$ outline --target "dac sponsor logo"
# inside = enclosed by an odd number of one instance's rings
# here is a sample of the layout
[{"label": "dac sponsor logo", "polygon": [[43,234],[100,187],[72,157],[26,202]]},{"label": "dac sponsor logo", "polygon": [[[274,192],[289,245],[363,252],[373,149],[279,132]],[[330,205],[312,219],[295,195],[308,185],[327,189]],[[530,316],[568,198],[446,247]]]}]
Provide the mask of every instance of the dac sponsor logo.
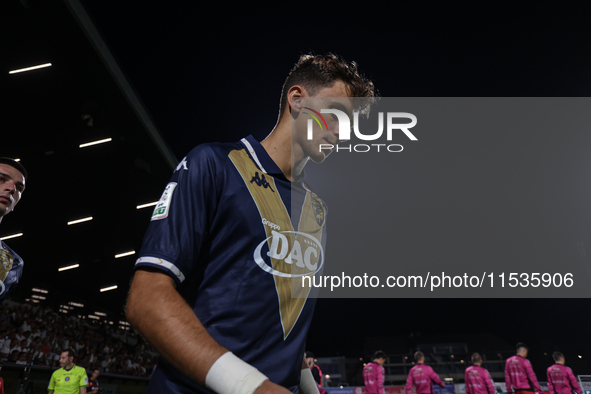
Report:
[{"label": "dac sponsor logo", "polygon": [[[318,240],[312,236],[306,233],[295,231],[287,231],[279,232],[272,230],[272,235],[261,242],[256,248],[254,252],[254,259],[258,266],[266,272],[275,276],[292,278],[313,275],[322,268],[324,261],[324,252],[322,246]],[[285,272],[275,269],[265,261],[265,257],[282,261],[291,266],[297,267],[297,273]],[[269,251],[263,257],[263,246],[269,244]]]}]

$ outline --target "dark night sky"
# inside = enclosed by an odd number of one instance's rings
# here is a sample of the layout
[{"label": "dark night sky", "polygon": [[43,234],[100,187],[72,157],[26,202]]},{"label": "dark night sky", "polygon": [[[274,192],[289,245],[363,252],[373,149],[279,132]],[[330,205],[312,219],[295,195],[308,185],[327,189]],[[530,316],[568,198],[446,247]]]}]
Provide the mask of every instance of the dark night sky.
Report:
[{"label": "dark night sky", "polygon": [[[226,3],[81,0],[150,113],[161,133],[179,160],[196,144],[213,141],[233,141],[250,134],[261,140],[270,132],[276,122],[281,84],[300,54],[333,52],[357,62],[364,73],[373,80],[383,97],[509,97],[588,96],[591,91],[591,70],[589,17],[591,4],[587,2],[562,4],[546,1],[510,3],[487,2],[483,4],[438,2],[403,3],[341,3],[337,6],[293,2],[267,5],[248,2],[233,7]],[[551,352],[556,349],[591,356],[591,349],[584,337],[591,302],[587,300],[444,300],[387,299],[370,300],[343,299],[339,300],[319,300],[308,343],[317,356],[339,355],[362,356],[363,336],[407,335],[419,331],[424,336],[484,332],[492,332],[511,344],[521,340]]]}]

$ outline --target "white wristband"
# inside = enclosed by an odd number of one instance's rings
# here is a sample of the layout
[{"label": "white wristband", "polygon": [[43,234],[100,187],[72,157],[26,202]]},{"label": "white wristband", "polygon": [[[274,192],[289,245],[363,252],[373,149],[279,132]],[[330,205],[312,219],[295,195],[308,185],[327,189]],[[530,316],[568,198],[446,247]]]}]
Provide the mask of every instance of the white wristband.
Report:
[{"label": "white wristband", "polygon": [[268,378],[252,366],[243,361],[231,352],[227,352],[217,359],[208,372],[205,381],[206,387],[220,394],[252,394]]},{"label": "white wristband", "polygon": [[310,369],[306,368],[301,370],[301,374],[299,386],[301,394],[319,394],[318,387]]}]

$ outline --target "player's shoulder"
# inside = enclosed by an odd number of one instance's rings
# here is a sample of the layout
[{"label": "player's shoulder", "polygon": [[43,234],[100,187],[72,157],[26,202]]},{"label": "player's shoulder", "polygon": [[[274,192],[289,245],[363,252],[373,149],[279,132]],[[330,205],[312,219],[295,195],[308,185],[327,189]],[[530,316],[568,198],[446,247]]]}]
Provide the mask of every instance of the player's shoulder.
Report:
[{"label": "player's shoulder", "polygon": [[224,143],[218,142],[213,142],[211,143],[206,143],[195,146],[185,157],[188,160],[226,160],[230,152],[234,150],[240,149],[244,149],[244,146],[239,142],[228,142]]},{"label": "player's shoulder", "polygon": [[0,240],[0,244],[2,248],[3,248],[11,254],[14,259],[13,264],[23,265],[22,264],[23,262],[21,257],[11,248],[4,242]]},{"label": "player's shoulder", "polygon": [[75,365],[74,368],[75,369],[77,373],[84,374],[86,374],[86,369],[83,367],[82,367]]}]

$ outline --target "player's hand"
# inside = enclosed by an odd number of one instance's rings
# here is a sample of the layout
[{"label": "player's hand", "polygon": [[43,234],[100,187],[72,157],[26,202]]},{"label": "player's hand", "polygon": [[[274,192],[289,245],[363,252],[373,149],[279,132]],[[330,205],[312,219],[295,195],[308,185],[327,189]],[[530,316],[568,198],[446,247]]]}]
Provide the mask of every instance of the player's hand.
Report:
[{"label": "player's hand", "polygon": [[443,388],[445,388],[445,384],[443,383],[442,383],[439,385]]},{"label": "player's hand", "polygon": [[254,394],[265,394],[269,393],[284,394],[292,394],[292,392],[283,387],[273,383],[269,380],[265,380],[261,386],[255,390]]}]

